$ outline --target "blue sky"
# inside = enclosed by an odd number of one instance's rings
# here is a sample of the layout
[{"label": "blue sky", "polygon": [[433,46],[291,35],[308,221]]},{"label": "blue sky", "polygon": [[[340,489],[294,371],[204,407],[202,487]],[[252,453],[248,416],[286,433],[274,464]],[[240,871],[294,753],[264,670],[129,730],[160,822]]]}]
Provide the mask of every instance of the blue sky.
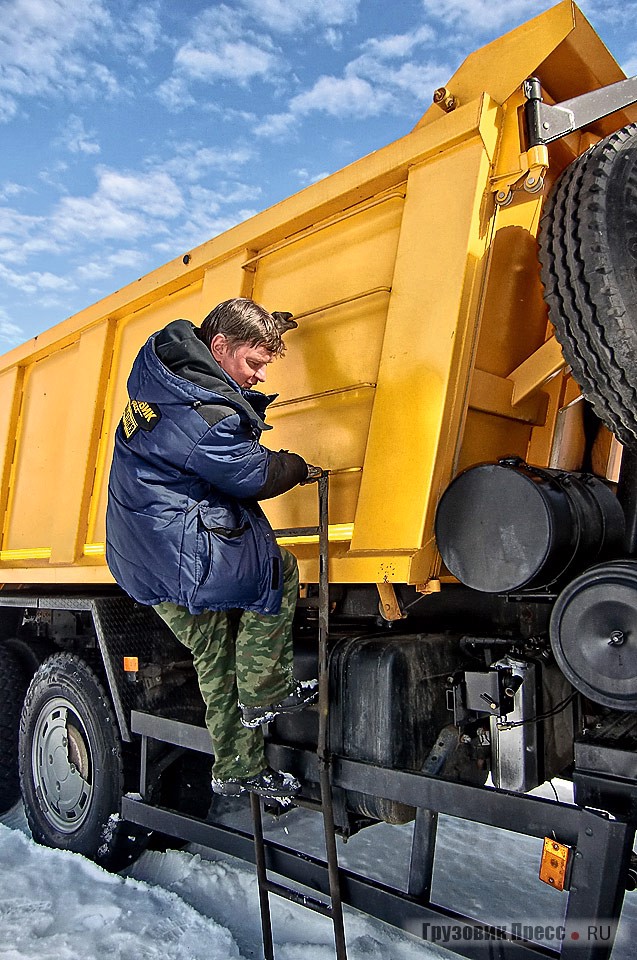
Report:
[{"label": "blue sky", "polygon": [[[178,255],[305,186],[407,133],[430,104],[432,91],[447,80],[468,53],[552,5],[538,0],[229,0],[0,0],[0,352],[7,350]],[[627,73],[637,73],[636,1],[630,0],[588,0],[579,4]]]}]

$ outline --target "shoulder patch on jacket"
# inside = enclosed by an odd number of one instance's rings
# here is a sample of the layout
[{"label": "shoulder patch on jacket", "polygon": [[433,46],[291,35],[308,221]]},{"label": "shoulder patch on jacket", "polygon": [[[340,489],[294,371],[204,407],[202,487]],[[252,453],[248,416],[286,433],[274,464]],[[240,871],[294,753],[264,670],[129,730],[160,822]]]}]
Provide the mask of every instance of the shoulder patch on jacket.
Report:
[{"label": "shoulder patch on jacket", "polygon": [[161,411],[157,405],[133,399],[128,401],[124,413],[120,421],[125,438],[128,442],[140,429],[146,432],[152,431],[161,418]]}]

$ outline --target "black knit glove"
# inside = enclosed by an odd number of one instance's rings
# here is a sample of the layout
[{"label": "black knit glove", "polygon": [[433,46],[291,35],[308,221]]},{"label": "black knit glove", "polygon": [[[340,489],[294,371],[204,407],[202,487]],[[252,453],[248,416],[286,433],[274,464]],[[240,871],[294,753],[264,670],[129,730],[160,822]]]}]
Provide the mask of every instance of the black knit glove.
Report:
[{"label": "black knit glove", "polygon": [[289,312],[284,312],[276,311],[271,314],[274,319],[281,336],[291,329],[298,327],[298,323],[292,319],[293,314]]},{"label": "black knit glove", "polygon": [[307,465],[308,471],[307,476],[305,480],[301,481],[300,485],[308,484],[316,481],[322,477],[325,472],[322,468],[308,463]]}]

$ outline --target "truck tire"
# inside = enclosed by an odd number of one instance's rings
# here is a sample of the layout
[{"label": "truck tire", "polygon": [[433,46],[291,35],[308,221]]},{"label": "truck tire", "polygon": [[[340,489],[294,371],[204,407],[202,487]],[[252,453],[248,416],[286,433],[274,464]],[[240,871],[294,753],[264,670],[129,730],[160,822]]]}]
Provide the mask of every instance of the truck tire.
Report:
[{"label": "truck tire", "polygon": [[47,640],[40,639],[36,640],[32,639],[27,640],[14,636],[10,636],[4,642],[5,646],[17,657],[28,683],[44,660],[56,652],[56,647]]},{"label": "truck tire", "polygon": [[20,716],[27,685],[26,677],[15,654],[1,643],[0,646],[0,813],[4,813],[20,799],[20,791],[18,771],[18,743]]},{"label": "truck tire", "polygon": [[109,869],[119,869],[138,855],[141,838],[132,827],[119,819],[120,802],[124,789],[122,745],[115,716],[106,692],[94,671],[76,655],[61,653],[46,659],[34,675],[26,695],[20,725],[19,759],[20,781],[26,816],[34,839],[42,844],[80,853]]},{"label": "truck tire", "polygon": [[549,314],[565,359],[571,367],[573,375],[598,416],[625,445],[637,445],[637,124],[631,124],[600,141],[574,161],[558,179],[546,204],[539,231],[541,273]]}]

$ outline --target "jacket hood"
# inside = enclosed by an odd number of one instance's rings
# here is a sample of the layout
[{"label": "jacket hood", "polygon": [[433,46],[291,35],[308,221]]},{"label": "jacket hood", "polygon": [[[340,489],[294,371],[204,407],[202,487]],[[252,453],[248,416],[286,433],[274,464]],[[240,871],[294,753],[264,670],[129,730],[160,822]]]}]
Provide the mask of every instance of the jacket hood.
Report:
[{"label": "jacket hood", "polygon": [[272,428],[264,422],[266,408],[276,395],[266,395],[255,390],[242,389],[219,365],[213,357],[209,349],[197,336],[197,328],[189,321],[180,319],[170,323],[162,330],[152,335],[140,352],[133,366],[129,379],[129,392],[131,396],[141,396],[149,403],[175,402],[180,403],[198,401],[202,404],[220,403],[233,408],[247,416],[260,430]]}]

